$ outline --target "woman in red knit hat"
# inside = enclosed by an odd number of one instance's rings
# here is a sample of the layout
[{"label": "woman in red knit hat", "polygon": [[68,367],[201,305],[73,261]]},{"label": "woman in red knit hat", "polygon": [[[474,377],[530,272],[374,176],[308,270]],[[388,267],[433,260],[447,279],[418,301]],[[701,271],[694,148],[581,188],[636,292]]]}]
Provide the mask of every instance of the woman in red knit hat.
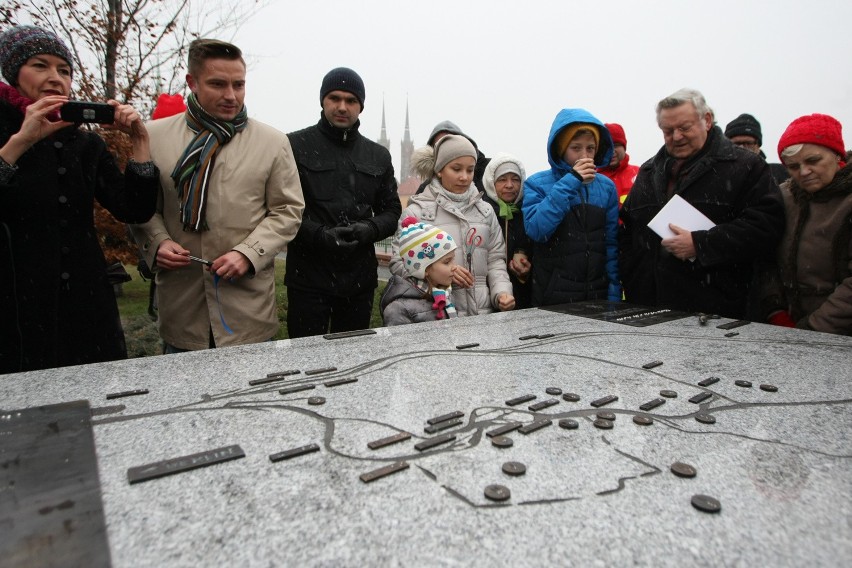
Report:
[{"label": "woman in red knit hat", "polygon": [[792,177],[781,185],[785,206],[787,224],[784,237],[778,252],[776,270],[769,274],[764,285],[763,305],[770,323],[845,335],[852,335],[852,166],[847,165],[841,124],[831,116],[818,114],[799,117],[789,125],[779,141],[777,152]]}]

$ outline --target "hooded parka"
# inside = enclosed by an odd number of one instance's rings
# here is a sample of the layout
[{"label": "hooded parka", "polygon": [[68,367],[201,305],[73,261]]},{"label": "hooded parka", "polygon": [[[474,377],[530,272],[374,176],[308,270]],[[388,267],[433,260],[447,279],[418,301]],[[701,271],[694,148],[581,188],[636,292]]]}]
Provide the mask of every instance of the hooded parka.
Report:
[{"label": "hooded parka", "polygon": [[[520,207],[523,200],[523,184],[525,180],[525,171],[522,164],[515,158],[507,154],[499,154],[491,159],[484,171],[482,181],[485,191],[484,200],[492,206],[500,224],[506,246],[507,268],[516,301],[516,309],[522,309],[531,307],[531,297],[532,285],[531,274],[528,274],[525,282],[521,282],[518,278],[508,267],[508,263],[513,257],[515,253],[524,253],[532,264],[534,255],[533,243],[526,233],[524,225],[523,212]],[[508,162],[515,163],[519,167],[521,174],[521,185],[514,203],[519,209],[512,214],[512,219],[500,216],[500,207],[495,185],[495,173],[500,166]]]},{"label": "hooded parka", "polygon": [[611,180],[597,173],[591,183],[585,184],[574,174],[573,169],[552,147],[561,131],[576,123],[597,125],[600,135],[600,143],[595,155],[595,165],[599,167],[609,163],[614,148],[609,132],[599,120],[583,109],[562,109],[556,117],[547,140],[547,155],[551,168],[532,175],[525,181],[523,207],[526,232],[535,243],[532,276],[532,304],[541,306],[588,300],[602,300],[621,301],[621,292],[618,271],[618,204],[615,186]]}]

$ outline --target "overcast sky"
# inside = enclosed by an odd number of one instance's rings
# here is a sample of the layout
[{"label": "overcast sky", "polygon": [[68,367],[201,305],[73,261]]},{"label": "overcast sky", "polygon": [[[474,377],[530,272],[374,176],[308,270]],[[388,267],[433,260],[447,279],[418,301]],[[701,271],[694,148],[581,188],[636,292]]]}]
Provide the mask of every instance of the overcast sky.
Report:
[{"label": "overcast sky", "polygon": [[781,133],[795,117],[816,112],[831,114],[844,124],[847,148],[852,147],[852,75],[849,71],[852,54],[852,3],[847,0],[616,0],[601,1],[501,0],[329,0],[301,2],[278,0],[236,31],[233,41],[245,51],[249,61],[247,103],[250,115],[287,132],[314,124],[319,117],[319,89],[324,73],[337,66],[351,67],[363,77],[366,87],[366,103],[360,132],[373,140],[379,138],[383,97],[393,160],[398,172],[407,98],[409,104],[411,135],[416,147],[423,146],[435,123],[447,119],[457,123],[489,157],[499,152],[513,153],[525,163],[528,174],[548,167],[545,146],[551,122],[560,108],[583,107],[605,122],[619,122],[625,127],[631,163],[641,164],[663,145],[654,114],[657,101],[685,85],[703,91],[721,127],[744,111],[755,115],[763,126],[763,149],[771,162],[778,162],[776,146]]}]

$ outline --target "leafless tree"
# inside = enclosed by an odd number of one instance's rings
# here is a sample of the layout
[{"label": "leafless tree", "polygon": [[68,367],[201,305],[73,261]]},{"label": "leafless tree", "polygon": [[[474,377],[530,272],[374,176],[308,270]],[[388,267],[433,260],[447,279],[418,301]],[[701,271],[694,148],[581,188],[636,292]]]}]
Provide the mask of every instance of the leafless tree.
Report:
[{"label": "leafless tree", "polygon": [[11,0],[0,11],[0,26],[34,24],[51,30],[66,40],[73,54],[78,98],[103,99],[113,98],[133,104],[143,111],[150,110],[157,95],[162,92],[174,92],[183,89],[186,49],[191,41],[199,37],[213,37],[230,40],[242,24],[267,4],[269,0],[218,0],[214,2],[198,0]]},{"label": "leafless tree", "polygon": [[[184,88],[186,50],[193,39],[207,37],[230,40],[242,24],[268,4],[268,0],[222,0],[212,1],[195,0],[4,0],[0,12],[0,30],[12,25],[33,24],[51,30],[66,41],[73,55],[75,92],[77,98],[85,100],[113,99],[132,104],[145,116],[152,110],[158,94],[181,92]],[[104,251],[109,262],[136,263],[136,249],[127,241],[124,225],[118,222],[104,209],[96,203],[95,218]],[[100,131],[122,165],[130,153],[127,138],[110,132]]]}]

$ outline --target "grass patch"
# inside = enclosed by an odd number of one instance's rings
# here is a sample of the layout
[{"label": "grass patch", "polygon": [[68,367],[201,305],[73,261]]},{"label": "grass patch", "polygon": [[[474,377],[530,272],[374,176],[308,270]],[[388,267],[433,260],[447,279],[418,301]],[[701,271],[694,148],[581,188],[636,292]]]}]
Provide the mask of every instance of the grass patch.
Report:
[{"label": "grass patch", "polygon": [[[126,269],[133,279],[122,286],[122,295],[117,300],[126,339],[129,357],[142,357],[162,354],[162,342],[158,333],[156,324],[148,314],[150,281],[143,281],[135,266],[127,266]],[[276,340],[288,338],[286,323],[287,309],[287,295],[284,283],[285,261],[281,259],[275,259],[275,290],[279,324],[279,330],[275,337]],[[379,306],[380,298],[386,284],[380,281],[374,297],[373,311],[370,324],[371,328],[383,326]]]}]

